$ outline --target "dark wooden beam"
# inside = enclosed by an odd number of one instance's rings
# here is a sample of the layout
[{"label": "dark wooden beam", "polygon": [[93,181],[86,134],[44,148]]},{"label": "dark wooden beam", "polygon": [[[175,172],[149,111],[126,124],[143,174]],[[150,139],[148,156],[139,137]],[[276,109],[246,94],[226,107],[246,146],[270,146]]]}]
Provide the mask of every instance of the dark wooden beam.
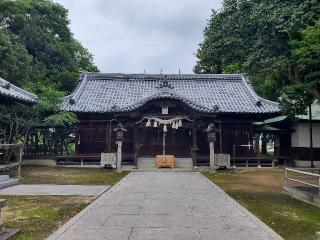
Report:
[{"label": "dark wooden beam", "polygon": [[[198,140],[197,131],[198,131],[197,127],[193,127],[192,130],[192,147],[194,147],[198,145]],[[197,152],[196,150],[192,150],[192,154],[193,166],[197,166]]]}]

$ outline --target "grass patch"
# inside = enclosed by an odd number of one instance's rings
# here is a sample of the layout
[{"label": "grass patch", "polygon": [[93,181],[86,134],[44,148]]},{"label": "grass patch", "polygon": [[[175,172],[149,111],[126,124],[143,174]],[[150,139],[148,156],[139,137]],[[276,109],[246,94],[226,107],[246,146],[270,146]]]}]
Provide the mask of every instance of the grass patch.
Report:
[{"label": "grass patch", "polygon": [[314,240],[315,236],[315,232],[320,230],[320,208],[304,202],[295,199],[286,194],[283,190],[284,177],[284,173],[283,169],[260,169],[258,170],[251,170],[234,172],[216,173],[205,173],[205,176],[222,188],[232,197],[254,214],[284,238],[290,240]]},{"label": "grass patch", "polygon": [[5,226],[9,228],[20,228],[20,233],[12,238],[14,240],[25,240],[30,239],[37,240],[44,239],[50,235],[54,231],[79,212],[94,199],[91,197],[56,196],[0,196],[2,198],[8,199],[7,206],[1,210]]},{"label": "grass patch", "polygon": [[19,183],[26,184],[60,184],[91,185],[113,185],[116,183],[129,173],[127,172],[122,172],[120,173],[115,171],[103,169],[89,168],[78,168],[56,167],[39,167],[24,166],[22,169],[22,178]]},{"label": "grass patch", "polygon": [[[12,239],[17,240],[37,240],[44,239],[52,233],[94,200],[94,197],[64,196],[0,196],[0,198],[7,199],[7,206],[1,210],[5,226],[11,228],[18,228],[22,231]],[[48,167],[42,167],[22,166],[22,178],[19,183],[26,184],[56,184],[97,185],[113,185],[126,176],[128,172],[121,173],[104,169],[78,168]]]}]

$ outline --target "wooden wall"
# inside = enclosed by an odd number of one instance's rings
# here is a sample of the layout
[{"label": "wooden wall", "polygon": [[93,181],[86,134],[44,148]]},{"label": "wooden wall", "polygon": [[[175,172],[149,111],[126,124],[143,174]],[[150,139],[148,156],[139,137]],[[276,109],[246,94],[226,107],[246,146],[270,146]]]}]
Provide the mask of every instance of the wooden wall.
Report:
[{"label": "wooden wall", "polygon": [[[113,114],[79,114],[80,123],[77,125],[76,136],[76,150],[78,155],[100,155],[101,152],[116,152],[114,127],[120,122],[126,127],[125,140],[123,144],[123,156],[128,161],[132,161],[133,157],[135,144],[143,144],[140,152],[140,156],[154,156],[162,153],[162,140],[163,132],[162,128],[147,128],[144,122],[137,124],[144,116],[158,116],[161,118],[172,118],[176,116],[187,116],[194,121],[191,122],[185,121],[182,128],[175,130],[168,128],[166,143],[166,150],[168,154],[172,154],[181,157],[191,157],[191,146],[196,143],[199,149],[197,153],[198,162],[208,163],[209,159],[209,145],[207,141],[207,135],[204,131],[208,124],[216,120],[221,121],[222,135],[222,153],[227,153],[232,154],[233,149],[233,145],[245,145],[253,143],[253,130],[252,123],[270,117],[263,115],[237,114],[211,114],[195,112],[179,102],[175,101],[161,101],[157,100],[149,103],[134,112]],[[239,147],[237,150],[237,156],[247,156],[253,154],[253,149],[246,147]],[[169,115],[162,115],[160,107],[164,105],[169,105]],[[217,133],[217,140],[215,144],[216,153],[220,153],[220,133]],[[219,129],[220,125],[216,122],[216,128]]]}]

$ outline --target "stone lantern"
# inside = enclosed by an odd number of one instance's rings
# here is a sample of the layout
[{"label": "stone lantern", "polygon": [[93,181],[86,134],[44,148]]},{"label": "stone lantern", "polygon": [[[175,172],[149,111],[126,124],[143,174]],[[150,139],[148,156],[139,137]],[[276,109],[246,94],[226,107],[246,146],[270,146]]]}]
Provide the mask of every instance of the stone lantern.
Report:
[{"label": "stone lantern", "polygon": [[124,140],[124,133],[127,131],[121,123],[119,123],[115,129],[112,131],[115,131],[116,135],[117,153],[117,170],[120,170],[122,166],[122,144]]},{"label": "stone lantern", "polygon": [[214,148],[214,144],[216,141],[216,129],[214,123],[210,123],[206,129],[205,130],[206,134],[207,132],[207,139],[209,143],[210,155],[210,167],[214,168],[214,156],[215,152]]}]

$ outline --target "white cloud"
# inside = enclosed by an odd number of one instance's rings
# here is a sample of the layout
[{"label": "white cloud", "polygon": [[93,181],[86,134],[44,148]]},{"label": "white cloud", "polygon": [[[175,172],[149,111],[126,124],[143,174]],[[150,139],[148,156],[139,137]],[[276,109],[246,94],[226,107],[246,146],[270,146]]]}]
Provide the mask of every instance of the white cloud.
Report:
[{"label": "white cloud", "polygon": [[211,13],[211,9],[218,9],[221,5],[221,0],[123,0],[54,0],[69,9],[69,18],[71,22],[71,29],[75,36],[94,56],[94,60],[101,72],[113,72],[136,73],[143,72],[145,68],[147,73],[159,73],[161,68],[166,73],[177,73],[180,67],[182,73],[191,73],[196,60],[194,54],[198,48],[198,44],[202,41],[202,33],[204,28]]}]

